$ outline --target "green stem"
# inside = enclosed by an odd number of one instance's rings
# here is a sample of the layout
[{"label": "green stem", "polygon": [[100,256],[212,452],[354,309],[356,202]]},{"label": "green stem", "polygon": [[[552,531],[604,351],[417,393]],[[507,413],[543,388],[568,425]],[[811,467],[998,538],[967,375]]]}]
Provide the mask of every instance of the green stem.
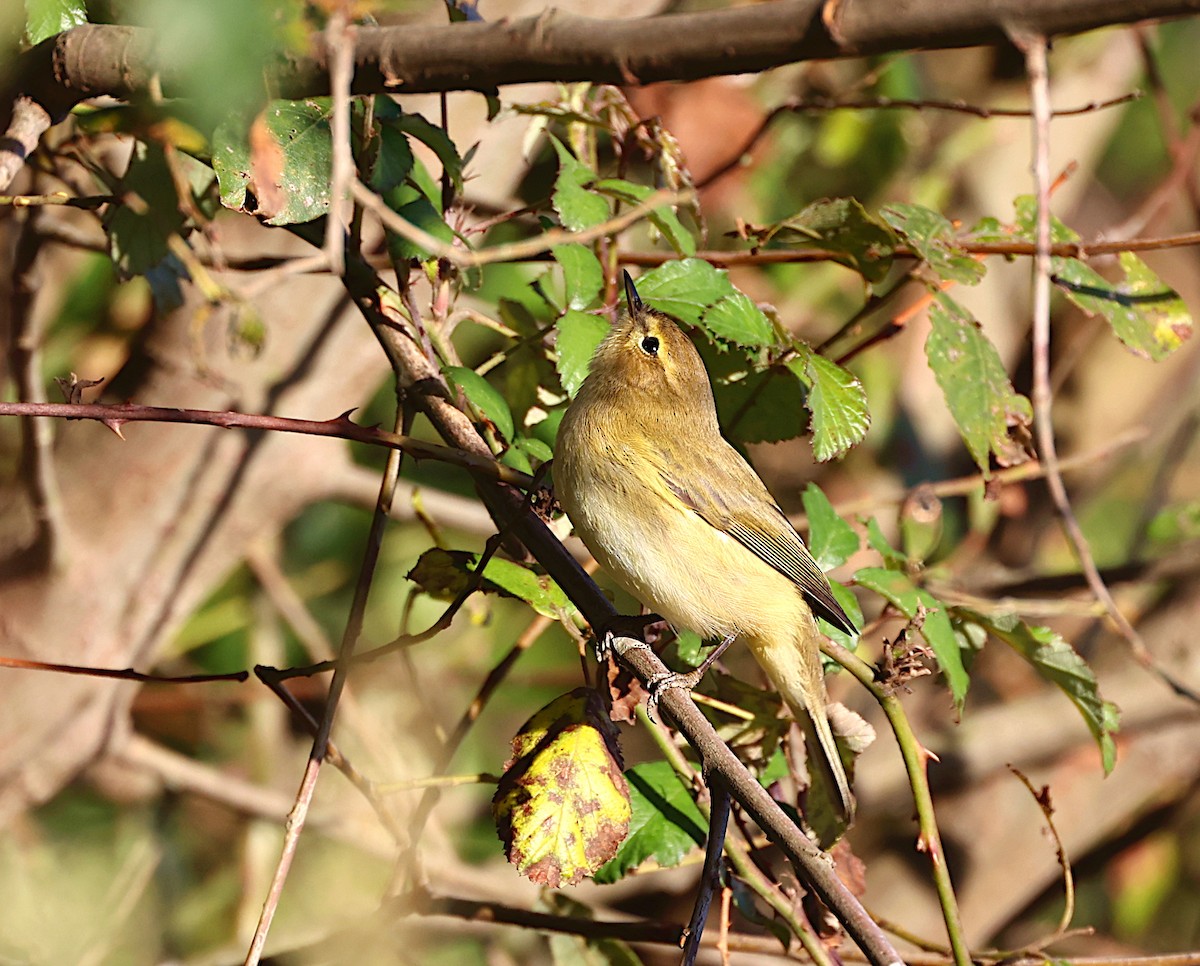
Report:
[{"label": "green stem", "polygon": [[900,701],[890,689],[876,679],[876,669],[841,645],[826,640],[821,649],[853,674],[873,695],[885,713],[900,748],[912,791],[920,833],[917,847],[929,854],[935,887],[956,966],[971,966],[972,958],[964,935],[959,911],[938,829],[926,768],[930,755],[916,738]]}]

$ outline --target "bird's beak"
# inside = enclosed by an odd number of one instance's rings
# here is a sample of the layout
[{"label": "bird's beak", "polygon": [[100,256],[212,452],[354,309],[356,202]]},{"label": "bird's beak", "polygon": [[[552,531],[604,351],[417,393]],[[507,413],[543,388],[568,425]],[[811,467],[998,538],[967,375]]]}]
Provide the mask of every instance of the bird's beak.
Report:
[{"label": "bird's beak", "polygon": [[633,280],[627,271],[623,271],[624,285],[628,308],[631,315],[638,315],[643,309],[643,304],[634,285]]}]

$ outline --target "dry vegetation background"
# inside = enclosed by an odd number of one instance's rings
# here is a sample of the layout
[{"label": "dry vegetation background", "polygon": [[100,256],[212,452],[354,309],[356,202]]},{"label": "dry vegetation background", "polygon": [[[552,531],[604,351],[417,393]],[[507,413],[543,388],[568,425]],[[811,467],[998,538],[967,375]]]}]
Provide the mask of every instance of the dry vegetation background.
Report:
[{"label": "dry vegetation background", "polygon": [[[970,693],[959,716],[938,673],[913,680],[903,700],[921,741],[938,755],[929,779],[970,945],[1016,949],[1054,930],[1064,905],[1062,872],[1037,803],[1009,766],[1050,790],[1056,826],[1075,872],[1073,926],[1095,930],[1060,942],[1053,955],[1126,956],[1200,949],[1200,710],[1135,661],[1096,608],[1040,479],[944,495],[940,536],[921,579],[942,600],[1014,610],[1055,628],[1081,652],[1122,714],[1116,769],[1105,778],[1095,744],[1072,705],[1006,646],[992,642],[972,657]],[[333,655],[346,623],[383,464],[382,451],[342,440],[169,424],[125,424],[123,440],[99,423],[0,421],[0,646],[9,657],[184,675],[303,663]],[[261,683],[142,684],[0,668],[0,963],[240,962],[262,904],[313,738]],[[425,881],[433,895],[614,919],[686,922],[699,873],[699,850],[678,867],[552,893],[521,879],[502,857],[488,805],[515,729],[549,699],[582,683],[576,640],[521,601],[476,594],[445,633],[352,674],[333,732],[340,748],[377,787],[392,827],[340,773],[324,771],[267,948],[282,962],[481,964],[621,961],[612,947],[586,949],[580,940],[379,904],[393,880],[397,846],[450,729],[515,640],[529,643],[467,736],[420,844]],[[270,258],[310,255],[311,246],[244,213],[220,209],[192,246],[219,298],[185,280],[178,306],[164,307],[159,280],[119,272],[102,229],[119,209],[0,207],[4,400],[61,400],[56,378],[103,379],[102,400],[324,419],[355,408],[355,422],[392,426],[393,380],[387,357],[338,279],[326,273],[284,274]],[[1029,117],[978,117],[931,103],[1027,108],[1030,90],[1020,53],[1001,46],[800,63],[763,73],[625,89],[636,114],[661,117],[697,183],[732,158],[772,107],[787,100],[919,100],[918,109],[807,110],[776,119],[741,164],[700,190],[709,249],[734,248],[737,224],[775,222],[820,197],[856,196],[869,211],[895,201],[922,203],[967,227],[986,215],[1010,222],[1016,196],[1031,193]],[[1053,319],[1054,424],[1073,504],[1117,600],[1163,669],[1200,689],[1200,572],[1196,558],[1200,354],[1194,339],[1161,363],[1134,356],[1096,319],[1057,299]],[[1141,91],[1142,98],[1052,122],[1053,212],[1087,240],[1163,237],[1200,229],[1200,18],[1061,37],[1050,52],[1052,103],[1065,109]],[[812,479],[847,519],[871,516],[898,543],[912,487],[977,474],[924,355],[929,322],[922,311],[847,362],[866,390],[872,427],[845,459],[818,465],[805,438],[749,446],[750,457],[787,511]],[[872,722],[880,737],[856,765],[860,820],[849,836],[869,911],[936,945],[946,941],[926,859],[916,851],[911,792],[887,725],[868,694],[844,673],[829,681],[832,694]],[[446,605],[418,592],[407,575],[430,545],[478,551],[495,529],[461,468],[406,460],[365,615],[364,640],[375,644],[434,623]],[[454,221],[464,228],[547,199],[556,171],[554,154],[515,107],[580,96],[547,84],[504,88],[495,121],[480,94],[447,96],[450,138],[469,159]],[[863,279],[838,264],[734,265],[729,277],[801,339],[820,346],[863,306]],[[148,115],[110,134],[96,118],[76,117],[52,129],[9,193],[108,194],[96,172],[122,173],[136,141],[164,136]],[[1030,259],[990,257],[980,285],[954,290],[999,349],[1018,392],[1030,393]],[[547,266],[507,263],[413,296],[431,320],[446,306],[488,314]],[[235,68],[255,16],[221,2],[185,18]],[[1195,244],[1142,253],[1193,310],[1200,302],[1200,258]],[[735,963],[779,961],[781,946],[763,925],[734,913]],[[453,350],[471,368],[506,344],[483,326],[460,322]],[[621,729],[627,765],[659,757],[643,723]],[[641,224],[619,237],[620,253],[671,253]],[[876,331],[922,294],[911,285],[863,320]],[[893,617],[875,625],[862,647],[872,661],[906,622]],[[297,678],[290,688],[317,715],[328,678]],[[398,99],[436,124],[443,106],[435,93]],[[540,4],[483,3],[489,21],[540,9]],[[380,14],[441,22],[445,12],[431,3]],[[635,943],[642,962],[676,962],[674,949]],[[746,654],[727,659],[743,680],[759,680]],[[647,15],[646,5],[611,4],[604,16]],[[382,233],[367,217],[362,246],[378,251]],[[836,577],[875,559],[865,548]]]}]

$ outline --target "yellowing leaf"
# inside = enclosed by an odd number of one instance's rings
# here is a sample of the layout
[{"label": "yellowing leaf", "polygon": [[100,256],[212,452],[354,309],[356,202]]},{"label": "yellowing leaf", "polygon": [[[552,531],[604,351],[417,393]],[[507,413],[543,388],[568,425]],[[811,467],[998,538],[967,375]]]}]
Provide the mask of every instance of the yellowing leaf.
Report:
[{"label": "yellowing leaf", "polygon": [[580,687],[554,700],[528,720],[512,741],[513,752],[493,799],[493,815],[508,859],[525,877],[552,888],[577,882],[593,873],[614,856],[628,831],[631,813],[628,787],[622,769],[615,728],[605,712],[599,691]]}]

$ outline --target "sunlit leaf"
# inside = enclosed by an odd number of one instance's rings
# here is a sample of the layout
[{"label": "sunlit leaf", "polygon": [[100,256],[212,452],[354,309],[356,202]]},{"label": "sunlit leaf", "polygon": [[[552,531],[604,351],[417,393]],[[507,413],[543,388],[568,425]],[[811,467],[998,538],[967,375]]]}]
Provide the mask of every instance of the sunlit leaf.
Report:
[{"label": "sunlit leaf", "polygon": [[1192,334],[1193,321],[1186,305],[1176,292],[1168,286],[1133,252],[1124,252],[1119,254],[1119,263],[1125,274],[1124,281],[1112,282],[1078,259],[1056,259],[1054,269],[1061,288],[1069,299],[1090,315],[1099,315],[1106,319],[1121,342],[1137,355],[1157,361],[1164,359],[1181,346]]},{"label": "sunlit leaf", "polygon": [[788,363],[788,367],[810,386],[805,404],[812,415],[812,444],[815,457],[821,462],[843,455],[853,446],[863,439],[870,425],[870,417],[865,392],[859,379],[836,363],[802,346],[796,358]]},{"label": "sunlit leaf", "polygon": [[35,45],[50,37],[87,22],[87,4],[81,0],[25,0],[26,25],[25,30],[26,39],[29,45]]},{"label": "sunlit leaf", "polygon": [[703,314],[701,325],[716,339],[749,347],[767,346],[776,341],[776,333],[771,322],[751,298],[740,292],[720,298]]},{"label": "sunlit leaf", "polygon": [[581,881],[614,857],[631,824],[630,790],[622,773],[616,730],[605,711],[600,693],[588,688],[579,688],[556,699],[529,719],[512,741],[512,753],[493,799],[493,815],[508,858],[520,873],[535,882],[553,888]]},{"label": "sunlit leaf", "polygon": [[[647,217],[677,253],[686,256],[695,255],[696,243],[691,233],[683,226],[674,210],[667,204],[652,210]],[[632,204],[639,204],[655,192],[653,188],[620,179],[605,179],[595,185],[596,190]]]},{"label": "sunlit leaf", "polygon": [[443,368],[443,373],[452,386],[460,390],[468,403],[480,417],[491,422],[502,437],[506,440],[512,440],[514,431],[514,421],[507,401],[485,378],[469,368],[457,366],[451,366]]},{"label": "sunlit leaf", "polygon": [[637,765],[627,772],[632,811],[628,835],[612,860],[593,877],[601,884],[616,882],[645,862],[652,860],[660,867],[668,868],[676,866],[705,840],[706,821],[694,801],[690,791],[667,762],[659,761]]},{"label": "sunlit leaf", "polygon": [[821,489],[815,483],[809,483],[801,496],[808,520],[809,532],[807,545],[815,561],[822,570],[831,570],[845,563],[851,555],[859,550],[860,542],[858,535],[850,525],[838,515]]},{"label": "sunlit leaf", "polygon": [[570,309],[581,310],[591,307],[598,301],[604,282],[603,268],[591,249],[581,244],[555,245],[551,252],[563,271],[565,288],[566,307]]},{"label": "sunlit leaf", "polygon": [[938,277],[972,285],[978,283],[986,273],[985,265],[963,250],[956,240],[952,223],[938,212],[923,206],[896,202],[881,210],[881,216],[919,255]]},{"label": "sunlit leaf", "polygon": [[216,129],[213,140],[213,166],[219,181],[222,203],[227,207],[256,214],[272,225],[288,225],[311,221],[325,214],[330,204],[332,153],[330,123],[332,104],[329,98],[312,98],[300,101],[277,100],[270,103],[246,131],[237,120],[231,119]]},{"label": "sunlit leaf", "polygon": [[605,319],[594,315],[570,309],[558,322],[556,368],[563,386],[570,396],[574,397],[586,376],[593,353],[610,328]]},{"label": "sunlit leaf", "polygon": [[926,354],[951,413],[974,460],[986,477],[990,472],[990,456],[994,455],[1001,467],[1024,462],[1029,456],[1020,439],[1027,434],[1032,418],[1032,408],[1028,400],[1014,390],[997,351],[969,312],[943,293],[937,293],[930,315],[932,327],[926,343]]},{"label": "sunlit leaf", "polygon": [[559,158],[559,169],[551,199],[553,208],[558,214],[563,225],[570,230],[578,231],[601,224],[610,217],[610,202],[589,188],[597,179],[596,173],[576,159],[564,145],[552,136],[550,140]]},{"label": "sunlit leaf", "polygon": [[1111,772],[1116,760],[1115,734],[1119,727],[1119,711],[1115,705],[1102,699],[1094,672],[1073,647],[1059,635],[1046,627],[1026,624],[1013,614],[987,615],[960,608],[962,616],[1011,646],[1043,677],[1060,688],[1078,708],[1098,745],[1105,774]]},{"label": "sunlit leaf", "polygon": [[[557,619],[565,612],[573,613],[573,605],[553,579],[515,562],[493,557],[485,567],[479,591],[485,593],[494,593],[526,601],[538,614]],[[445,550],[435,547],[424,551],[407,577],[429,596],[446,601],[454,600],[474,579],[480,555],[474,552]]]},{"label": "sunlit leaf", "polygon": [[689,325],[701,327],[705,315],[711,307],[724,298],[736,294],[736,290],[729,280],[726,272],[715,268],[706,261],[694,258],[687,258],[669,262],[640,275],[636,282],[638,293],[644,303]]}]

